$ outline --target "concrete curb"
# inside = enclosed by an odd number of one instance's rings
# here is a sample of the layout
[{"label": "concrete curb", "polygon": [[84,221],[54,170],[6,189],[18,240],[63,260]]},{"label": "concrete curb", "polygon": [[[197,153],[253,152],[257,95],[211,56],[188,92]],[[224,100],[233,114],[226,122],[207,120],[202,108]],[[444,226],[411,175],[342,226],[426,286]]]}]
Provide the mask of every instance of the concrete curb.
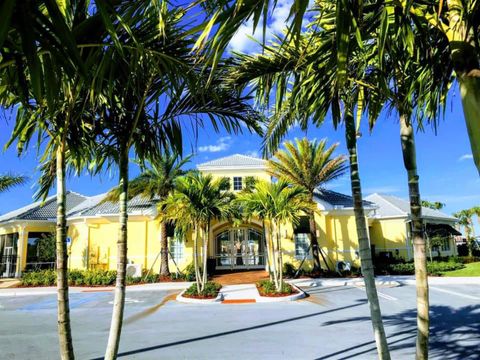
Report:
[{"label": "concrete curb", "polygon": [[223,301],[223,296],[221,292],[220,291],[215,299],[197,299],[185,297],[183,297],[183,295],[187,289],[184,289],[181,293],[177,295],[176,300],[179,302],[193,304],[201,304],[205,305],[212,304],[221,303],[222,299]]}]

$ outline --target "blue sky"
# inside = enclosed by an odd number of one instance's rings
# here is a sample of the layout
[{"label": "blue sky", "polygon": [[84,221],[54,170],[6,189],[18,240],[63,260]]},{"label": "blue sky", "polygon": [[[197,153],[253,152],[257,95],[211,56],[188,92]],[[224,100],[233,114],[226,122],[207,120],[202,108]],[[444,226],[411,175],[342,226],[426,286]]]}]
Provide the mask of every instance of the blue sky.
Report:
[{"label": "blue sky", "polygon": [[[452,89],[449,106],[436,134],[428,127],[422,132],[417,133],[417,151],[422,199],[443,202],[447,205],[444,211],[448,213],[480,204],[480,178],[473,163],[458,91]],[[407,183],[401,155],[398,120],[394,113],[389,118],[383,113],[371,135],[367,129],[362,129],[363,136],[358,141],[361,178],[364,195],[376,192],[394,195],[406,198],[408,193]],[[196,152],[191,165],[236,153],[259,156],[261,139],[257,136],[246,133],[241,135],[228,134],[224,132],[214,133],[210,126],[200,131],[196,142],[190,135],[192,131],[186,131],[185,153]],[[30,176],[30,184],[0,195],[0,214],[30,203],[35,190],[37,160],[35,148],[31,147],[24,156],[18,158],[14,148],[0,154],[0,173],[11,172]],[[107,191],[117,183],[117,173],[111,172],[93,178],[86,174],[68,179],[68,189],[87,195],[94,195]],[[339,142],[338,154],[347,154],[342,127],[334,132],[331,120],[327,118],[322,128],[310,128],[306,134],[294,128],[289,134],[288,138],[308,136],[310,138],[328,138],[329,143]],[[267,32],[268,38],[281,31],[290,7],[290,0],[280,0],[270,20]],[[252,51],[258,48],[250,39],[252,23],[248,23],[241,27],[237,35],[232,40],[229,50]],[[4,111],[0,116],[1,122],[0,143],[2,147],[10,135],[13,120],[10,113]],[[326,187],[349,195],[350,191],[348,175],[332,183]],[[131,176],[135,176],[139,170],[132,166]],[[3,118],[9,121],[5,128]],[[260,40],[260,33],[253,36]]]},{"label": "blue sky", "polygon": [[[460,99],[454,93],[451,99],[451,108],[446,113],[445,119],[439,125],[437,135],[429,128],[417,133],[417,152],[422,198],[431,201],[440,201],[446,203],[445,212],[449,213],[476,205],[480,203],[480,179],[473,163],[461,107]],[[401,154],[398,121],[395,115],[388,117],[382,115],[371,135],[365,128],[358,144],[362,184],[365,195],[375,192],[390,194],[406,198],[408,193],[407,183]],[[200,130],[197,142],[187,134],[185,146],[186,153],[196,152],[191,165],[236,153],[259,156],[261,140],[258,136],[247,133],[236,135],[223,132],[217,134],[209,126]],[[35,190],[37,158],[35,149],[31,147],[25,155],[18,159],[14,147],[0,154],[0,173],[11,172],[27,175],[31,179],[30,184],[0,195],[0,212],[4,213],[29,203]],[[68,179],[68,189],[87,195],[95,195],[109,190],[117,181],[117,173],[113,171],[93,178],[86,174]],[[311,128],[305,133],[296,128],[292,129],[288,137],[328,138],[329,143],[339,142],[337,154],[347,154],[342,127],[335,131],[329,118],[321,128]],[[350,190],[348,174],[342,178],[331,183],[326,188],[349,194]],[[11,119],[5,130],[0,133],[0,143],[3,144],[7,141],[12,125]],[[137,174],[138,170],[132,166],[131,176]]]}]

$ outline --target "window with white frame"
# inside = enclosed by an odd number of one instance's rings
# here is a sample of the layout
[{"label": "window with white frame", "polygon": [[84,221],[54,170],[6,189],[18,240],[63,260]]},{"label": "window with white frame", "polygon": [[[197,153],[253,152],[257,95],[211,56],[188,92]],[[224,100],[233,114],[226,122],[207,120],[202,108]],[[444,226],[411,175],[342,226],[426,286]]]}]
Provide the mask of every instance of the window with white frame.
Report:
[{"label": "window with white frame", "polygon": [[176,233],[174,237],[169,237],[169,248],[170,254],[173,260],[177,262],[178,262],[183,259],[184,253],[184,243],[180,236],[179,237]]},{"label": "window with white frame", "polygon": [[233,177],[233,190],[237,191],[238,190],[242,190],[242,177]]},{"label": "window with white frame", "polygon": [[298,259],[303,259],[305,256],[308,260],[312,258],[310,250],[309,252],[310,243],[309,234],[305,233],[298,233],[294,235],[295,243],[295,257]]},{"label": "window with white frame", "polygon": [[444,238],[441,247],[442,252],[443,251],[450,251],[451,247],[450,249],[450,238]]}]

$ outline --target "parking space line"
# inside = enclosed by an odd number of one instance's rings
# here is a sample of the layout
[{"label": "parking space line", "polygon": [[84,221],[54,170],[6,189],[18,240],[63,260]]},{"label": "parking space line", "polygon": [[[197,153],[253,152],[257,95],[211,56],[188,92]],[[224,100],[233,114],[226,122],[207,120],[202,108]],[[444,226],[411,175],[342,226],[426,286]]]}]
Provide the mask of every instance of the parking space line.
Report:
[{"label": "parking space line", "polygon": [[429,288],[433,290],[446,293],[473,300],[480,300],[480,297],[478,297],[462,293],[458,292],[435,287],[430,286]]},{"label": "parking space line", "polygon": [[[384,299],[394,301],[398,300],[399,299],[392,296],[385,294],[381,292],[377,291],[378,296],[384,298]],[[361,290],[366,291],[365,287],[363,286],[354,285],[353,287],[354,287]]]}]

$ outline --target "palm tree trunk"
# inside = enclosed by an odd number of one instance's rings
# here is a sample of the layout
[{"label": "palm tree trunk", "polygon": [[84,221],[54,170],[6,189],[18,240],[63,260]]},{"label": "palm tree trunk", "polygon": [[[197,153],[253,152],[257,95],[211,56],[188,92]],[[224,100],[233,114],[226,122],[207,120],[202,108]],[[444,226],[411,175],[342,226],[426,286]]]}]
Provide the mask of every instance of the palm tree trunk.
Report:
[{"label": "palm tree trunk", "polygon": [[480,66],[477,55],[475,43],[475,35],[472,27],[467,24],[465,18],[463,4],[462,0],[447,0],[449,27],[451,31],[448,35],[453,65],[459,82],[460,92],[465,119],[473,156],[477,169],[480,173],[480,123],[478,120],[478,114],[480,114]]},{"label": "palm tree trunk", "polygon": [[194,225],[194,259],[195,275],[195,279],[197,287],[197,293],[199,294],[201,290],[200,287],[200,276],[198,262],[198,243],[199,229],[198,225]]},{"label": "palm tree trunk", "polygon": [[165,222],[162,222],[160,226],[161,238],[161,242],[160,244],[161,250],[160,276],[170,277],[169,265],[168,246],[167,230],[167,226]]},{"label": "palm tree trunk", "polygon": [[283,282],[283,260],[281,242],[281,226],[279,223],[277,226],[278,229],[277,234],[277,241],[278,255],[279,271],[279,284],[280,286],[279,291],[281,291]]},{"label": "palm tree trunk", "polygon": [[264,218],[262,221],[263,237],[264,237],[265,249],[266,252],[265,256],[267,261],[267,265],[269,274],[270,281],[273,281],[273,275],[271,267],[270,254],[270,248],[269,243],[267,239],[266,232],[266,224]]},{"label": "palm tree trunk", "polygon": [[56,243],[57,288],[58,333],[61,359],[74,359],[69,306],[68,272],[67,259],[68,259],[66,245],[66,193],[65,170],[65,153],[64,142],[58,148],[56,152],[57,206]]},{"label": "palm tree trunk", "polygon": [[276,288],[278,289],[278,282],[277,265],[277,260],[275,246],[274,241],[275,237],[273,220],[270,220],[269,223],[270,235],[269,237],[272,260],[271,262],[272,264],[272,268],[274,283]]},{"label": "palm tree trunk", "polygon": [[208,276],[207,271],[207,258],[208,258],[207,254],[209,237],[209,225],[207,225],[206,228],[203,241],[203,287],[202,291],[205,287],[206,282],[207,283]]},{"label": "palm tree trunk", "polygon": [[429,300],[427,271],[426,250],[426,243],[423,234],[423,224],[421,212],[421,202],[419,188],[419,177],[417,173],[415,143],[413,129],[405,114],[400,114],[400,129],[402,150],[405,168],[408,174],[410,206],[412,225],[412,233],[414,248],[414,255],[415,271],[417,294],[417,330],[416,353],[416,359],[428,359],[429,316]]},{"label": "palm tree trunk", "polygon": [[345,121],[346,141],[349,153],[349,158],[351,185],[354,204],[354,210],[358,240],[360,249],[359,253],[361,262],[361,268],[364,279],[367,297],[369,304],[376,345],[379,358],[383,360],[390,359],[390,355],[386,339],[378,297],[375,282],[371,250],[368,236],[366,220],[363,205],[363,201],[359,171],[356,141],[356,132],[352,110],[346,112]]},{"label": "palm tree trunk", "polygon": [[[309,221],[310,235],[312,251],[312,254],[314,262],[313,271],[318,273],[321,269],[320,257],[319,250],[319,246],[316,231],[315,213],[313,211],[309,214]],[[313,195],[310,200],[313,202]]]},{"label": "palm tree trunk", "polygon": [[127,149],[121,149],[119,159],[119,187],[121,190],[119,198],[119,222],[120,224],[117,243],[117,271],[115,292],[112,316],[108,343],[105,355],[106,360],[116,359],[118,352],[122,327],[125,300],[126,280],[127,246],[127,228],[128,214],[127,210],[128,188],[128,153]]}]

